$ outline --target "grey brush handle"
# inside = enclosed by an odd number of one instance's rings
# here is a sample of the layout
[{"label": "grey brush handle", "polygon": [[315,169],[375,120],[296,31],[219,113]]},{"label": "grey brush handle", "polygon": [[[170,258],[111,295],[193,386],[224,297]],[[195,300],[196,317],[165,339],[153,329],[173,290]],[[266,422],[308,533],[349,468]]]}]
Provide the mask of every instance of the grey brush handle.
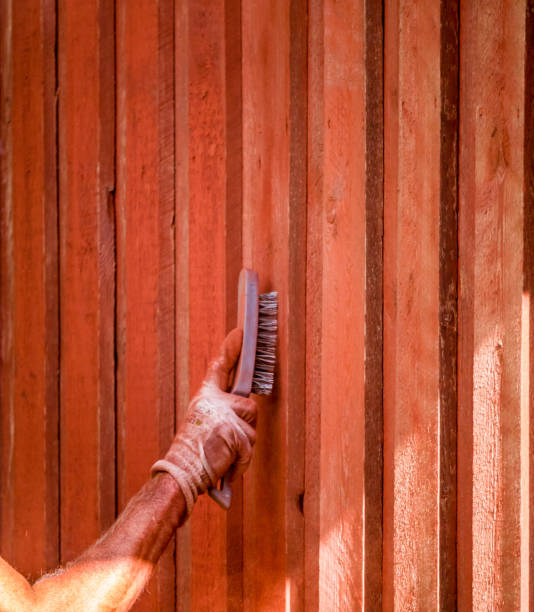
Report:
[{"label": "grey brush handle", "polygon": [[208,489],[208,494],[222,509],[227,510],[230,508],[232,499],[232,490],[227,477],[223,477],[220,481],[219,485]]},{"label": "grey brush handle", "polygon": [[[237,326],[243,330],[243,337],[241,350],[231,391],[232,394],[248,397],[251,391],[256,355],[256,348],[258,329],[259,300],[258,283],[258,276],[255,271],[245,268],[240,272],[238,291],[238,322]],[[229,510],[232,499],[232,490],[227,476],[223,476],[219,485],[208,489],[209,496],[223,509]]]}]

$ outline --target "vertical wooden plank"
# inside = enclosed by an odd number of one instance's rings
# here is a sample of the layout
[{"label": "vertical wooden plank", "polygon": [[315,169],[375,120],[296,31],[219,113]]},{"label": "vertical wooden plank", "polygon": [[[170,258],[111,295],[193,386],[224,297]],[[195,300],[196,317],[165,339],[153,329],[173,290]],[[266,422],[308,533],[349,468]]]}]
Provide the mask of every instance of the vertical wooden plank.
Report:
[{"label": "vertical wooden plank", "polygon": [[307,226],[306,303],[306,387],[305,494],[304,501],[305,523],[305,610],[315,611],[319,609],[319,587],[320,583],[319,558],[321,535],[320,504],[321,476],[320,450],[321,446],[322,351],[323,273],[323,243],[322,239],[324,186],[324,143],[325,139],[324,76],[324,56],[325,52],[324,29],[324,0],[309,0],[308,52],[308,99]]},{"label": "vertical wooden plank", "polygon": [[521,551],[528,550],[528,522],[521,521],[521,509],[528,497],[528,395],[520,397],[529,376],[521,376],[521,337],[528,320],[524,307],[523,276],[528,259],[523,242],[525,220],[523,202],[524,193],[525,65],[525,28],[526,2],[467,2],[461,4],[460,137],[460,335],[458,472],[459,476],[458,577],[459,583],[458,604],[461,609],[527,609],[526,593],[521,597],[521,575],[528,576],[528,555]]},{"label": "vertical wooden plank", "polygon": [[439,347],[440,354],[439,373],[439,555],[438,563],[439,597],[439,610],[452,610],[457,608],[457,370],[458,337],[457,332],[458,308],[458,168],[459,94],[458,87],[459,65],[459,6],[457,0],[441,0],[440,49],[440,188],[439,233]]},{"label": "vertical wooden plank", "polygon": [[56,146],[55,3],[50,1],[24,0],[2,3],[3,76],[2,141],[5,159],[2,163],[2,374],[1,417],[2,421],[1,514],[1,554],[25,575],[35,578],[58,562],[57,406],[58,364],[57,233]]},{"label": "vertical wooden plank", "polygon": [[[241,0],[225,0],[225,84],[226,106],[226,259],[226,330],[235,328],[237,317],[237,282],[242,263],[243,172],[243,133],[242,129],[243,111],[242,88],[242,31]],[[240,612],[243,608],[244,587],[243,582],[243,480],[233,485],[233,497],[232,506],[227,515],[227,540],[226,544],[227,578],[227,612]]]},{"label": "vertical wooden plank", "polygon": [[[214,354],[226,333],[236,322],[237,280],[241,262],[242,189],[241,170],[241,53],[240,2],[235,0],[216,2],[196,2],[188,4],[186,17],[188,37],[187,52],[182,48],[181,57],[187,64],[187,92],[182,86],[181,99],[187,96],[187,133],[184,125],[182,137],[187,139],[187,146],[183,152],[184,168],[182,175],[187,195],[182,221],[187,228],[188,268],[181,281],[188,292],[188,321],[190,338],[188,387],[193,394],[203,379],[209,358]],[[188,609],[240,609],[242,602],[242,505],[240,484],[235,482],[232,508],[228,514],[224,513],[208,498],[200,498],[190,523],[191,575]],[[210,574],[211,586],[206,590],[205,575]]]},{"label": "vertical wooden plank", "polygon": [[457,69],[455,4],[435,2],[420,4],[404,0],[387,4],[385,19],[385,86],[384,325],[384,563],[383,604],[386,609],[451,609],[455,604],[455,542],[456,282],[456,73]]},{"label": "vertical wooden plank", "polygon": [[528,473],[526,480],[528,491],[524,492],[525,484],[522,485],[522,508],[521,573],[521,603],[524,609],[534,605],[534,455],[534,384],[534,106],[532,102],[534,98],[534,0],[526,0],[526,21],[525,92],[524,96],[525,106],[524,189],[524,244],[525,252],[523,302],[524,314],[522,334],[522,462],[522,473]]},{"label": "vertical wooden plank", "polygon": [[273,399],[261,400],[254,462],[245,478],[244,505],[244,606],[246,610],[304,610],[303,579],[304,527],[302,509],[304,486],[305,263],[306,249],[305,201],[306,117],[306,2],[295,1],[290,3],[274,2],[243,3],[243,242],[244,264],[259,271],[261,291],[273,289],[279,291],[279,362]]},{"label": "vertical wooden plank", "polygon": [[[190,393],[196,392],[205,374],[207,364],[220,345],[227,328],[227,304],[235,299],[235,287],[227,287],[227,235],[234,240],[240,257],[240,227],[227,226],[226,188],[226,101],[225,56],[225,3],[221,0],[216,2],[190,2],[188,7],[189,23],[189,217],[189,324],[190,336],[189,355]],[[191,578],[191,610],[225,610],[227,601],[226,514],[206,496],[198,501],[191,522],[192,573]],[[210,575],[210,587],[206,589],[206,575]]]},{"label": "vertical wooden plank", "polygon": [[[174,75],[173,67],[174,51],[173,4],[169,0],[147,1],[117,4],[117,242],[118,426],[118,501],[120,510],[147,478],[151,464],[166,451],[171,441],[174,424],[174,324]],[[173,609],[175,602],[173,549],[171,545],[164,555],[146,592],[136,604],[136,609]]]},{"label": "vertical wooden plank", "polygon": [[361,609],[363,605],[363,549],[364,527],[362,512],[364,505],[364,479],[363,475],[365,435],[364,379],[365,255],[365,153],[365,57],[364,4],[348,2],[339,3],[326,1],[324,5],[324,139],[322,225],[323,252],[321,381],[320,512],[319,591],[319,610],[331,608]]},{"label": "vertical wooden plank", "polygon": [[96,540],[115,517],[115,426],[114,313],[115,292],[114,227],[114,2],[88,2],[78,5],[62,0],[58,7],[60,168],[60,294],[61,328],[60,362],[61,380],[60,394],[61,412],[60,440],[61,444],[61,563],[69,562]]},{"label": "vertical wooden plank", "polygon": [[[189,347],[190,341],[189,318],[189,87],[189,2],[177,2],[175,6],[175,156],[176,163],[175,182],[176,203],[175,238],[175,258],[176,272],[175,295],[175,323],[176,327],[175,348],[176,361],[175,366],[176,393],[175,420],[177,426],[186,414],[190,396]],[[180,612],[189,612],[191,608],[191,522],[189,521],[178,530],[176,537],[176,610]]]},{"label": "vertical wooden plank", "polygon": [[313,2],[310,7],[309,92],[309,166],[307,327],[307,445],[306,512],[307,520],[306,609],[380,609],[381,571],[382,368],[382,59],[382,7],[377,3],[351,3]]},{"label": "vertical wooden plank", "polygon": [[382,517],[383,475],[383,323],[383,167],[384,163],[383,138],[383,54],[384,50],[383,13],[382,3],[371,0],[366,0],[364,7],[365,15],[364,29],[365,37],[365,150],[366,175],[365,180],[365,295],[364,370],[365,388],[364,392],[365,412],[364,479],[364,545],[363,608],[367,611],[382,610]]}]

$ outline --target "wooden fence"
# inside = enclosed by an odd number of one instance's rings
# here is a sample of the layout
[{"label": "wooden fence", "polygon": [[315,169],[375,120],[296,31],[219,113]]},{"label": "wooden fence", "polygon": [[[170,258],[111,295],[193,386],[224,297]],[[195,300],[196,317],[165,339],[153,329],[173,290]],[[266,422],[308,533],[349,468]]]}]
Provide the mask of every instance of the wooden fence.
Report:
[{"label": "wooden fence", "polygon": [[165,554],[136,610],[322,610],[525,610],[534,609],[534,379],[534,0],[134,0],[3,0],[0,4],[1,49],[0,212],[1,415],[0,420],[0,554],[30,578],[74,558],[105,530],[148,476],[150,464],[164,453],[211,356],[236,317],[236,279],[242,264],[258,269],[262,289],[280,292],[278,371],[274,398],[262,401],[254,461],[228,515],[204,498]]}]

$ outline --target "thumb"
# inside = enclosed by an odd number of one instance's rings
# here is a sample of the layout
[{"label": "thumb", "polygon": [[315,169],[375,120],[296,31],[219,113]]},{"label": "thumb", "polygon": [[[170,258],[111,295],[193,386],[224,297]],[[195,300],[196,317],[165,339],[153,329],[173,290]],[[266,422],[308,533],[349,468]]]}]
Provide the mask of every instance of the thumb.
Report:
[{"label": "thumb", "polygon": [[228,375],[235,365],[239,356],[241,350],[243,333],[241,329],[235,328],[226,337],[222,344],[219,354],[209,365],[205,379],[205,383],[213,385],[226,392],[228,385]]}]

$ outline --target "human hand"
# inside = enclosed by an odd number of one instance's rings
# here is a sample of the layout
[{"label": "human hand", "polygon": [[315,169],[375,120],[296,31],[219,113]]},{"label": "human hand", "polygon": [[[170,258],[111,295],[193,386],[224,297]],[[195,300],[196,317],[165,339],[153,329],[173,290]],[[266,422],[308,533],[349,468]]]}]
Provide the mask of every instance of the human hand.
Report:
[{"label": "human hand", "polygon": [[239,355],[242,341],[242,330],[234,329],[226,338],[217,357],[210,364],[205,378],[199,391],[190,403],[187,414],[177,433],[171,446],[164,459],[155,463],[151,472],[167,471],[175,478],[184,495],[189,515],[199,494],[214,486],[223,475],[231,481],[244,473],[250,462],[256,434],[255,430],[257,411],[256,402],[251,398],[246,398],[228,393],[229,377]]}]

